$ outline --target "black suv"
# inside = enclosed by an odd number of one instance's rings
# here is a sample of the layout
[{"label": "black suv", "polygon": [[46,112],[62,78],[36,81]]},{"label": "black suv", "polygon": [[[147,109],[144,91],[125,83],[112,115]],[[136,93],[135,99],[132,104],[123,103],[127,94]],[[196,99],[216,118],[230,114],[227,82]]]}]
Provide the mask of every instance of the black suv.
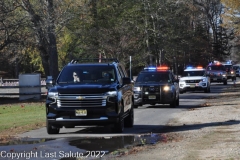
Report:
[{"label": "black suv", "polygon": [[170,104],[171,107],[175,107],[179,105],[179,88],[178,79],[175,79],[175,77],[171,70],[170,71],[168,67],[146,67],[145,69],[138,74],[134,87],[134,107],[136,108],[145,104],[155,105],[156,104]]},{"label": "black suv", "polygon": [[[95,126],[106,126],[111,125],[115,132],[122,133],[125,127],[133,127],[134,120],[133,103],[133,85],[123,65],[121,65],[117,60],[113,61],[111,58],[111,62],[105,61],[104,63],[94,62],[84,62],[80,63],[76,61],[72,61],[63,68],[55,82],[51,80],[52,76],[49,76],[47,82],[48,92],[46,102],[46,125],[48,134],[58,134],[63,125],[66,128],[72,128],[76,126],[94,125]],[[101,59],[102,62],[107,59]]]}]

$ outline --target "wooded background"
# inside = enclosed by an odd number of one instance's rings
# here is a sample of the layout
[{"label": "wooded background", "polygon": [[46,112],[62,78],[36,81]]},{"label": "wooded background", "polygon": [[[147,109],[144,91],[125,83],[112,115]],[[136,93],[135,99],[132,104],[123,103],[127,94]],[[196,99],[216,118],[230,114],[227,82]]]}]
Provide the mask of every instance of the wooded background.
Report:
[{"label": "wooded background", "polygon": [[137,75],[140,70],[145,66],[150,65],[169,65],[174,70],[175,74],[180,74],[187,65],[191,64],[204,66],[213,60],[224,60],[231,59],[237,64],[239,60],[240,16],[240,1],[236,0],[124,0],[0,0],[0,72],[6,77],[17,78],[19,74],[36,72],[40,73],[44,76],[51,75],[56,78],[61,68],[73,59],[88,58],[97,58],[101,55],[102,58],[117,58],[126,65],[128,72],[130,68],[129,56],[131,56],[131,63],[132,75]]}]

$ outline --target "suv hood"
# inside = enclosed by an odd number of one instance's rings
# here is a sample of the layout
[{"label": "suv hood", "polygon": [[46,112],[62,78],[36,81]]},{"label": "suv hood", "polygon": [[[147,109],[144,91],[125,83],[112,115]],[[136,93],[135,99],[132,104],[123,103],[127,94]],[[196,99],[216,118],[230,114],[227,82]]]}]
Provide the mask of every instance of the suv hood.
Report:
[{"label": "suv hood", "polygon": [[80,85],[73,84],[75,85],[66,84],[68,85],[57,85],[51,88],[50,91],[54,92],[58,92],[60,94],[94,94],[92,93],[97,94],[106,93],[107,91],[111,91],[115,90],[116,83],[115,85],[111,84],[93,84],[89,85],[83,84],[85,85],[78,84]]}]

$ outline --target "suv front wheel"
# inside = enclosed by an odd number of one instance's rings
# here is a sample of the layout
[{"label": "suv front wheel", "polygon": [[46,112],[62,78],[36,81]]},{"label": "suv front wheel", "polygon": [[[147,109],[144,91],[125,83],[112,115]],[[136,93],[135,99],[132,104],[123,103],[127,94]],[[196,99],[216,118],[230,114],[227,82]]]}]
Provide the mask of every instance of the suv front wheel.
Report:
[{"label": "suv front wheel", "polygon": [[114,124],[113,132],[114,131],[116,133],[122,133],[124,130],[124,121],[123,114],[123,110],[122,108],[121,113],[119,116],[118,122]]},{"label": "suv front wheel", "polygon": [[124,123],[126,123],[123,125],[129,128],[133,127],[134,121],[134,111],[132,106],[129,112],[129,115],[124,119]]},{"label": "suv front wheel", "polygon": [[55,127],[50,124],[49,123],[47,119],[46,129],[47,127],[47,133],[50,134],[59,134],[60,128]]}]

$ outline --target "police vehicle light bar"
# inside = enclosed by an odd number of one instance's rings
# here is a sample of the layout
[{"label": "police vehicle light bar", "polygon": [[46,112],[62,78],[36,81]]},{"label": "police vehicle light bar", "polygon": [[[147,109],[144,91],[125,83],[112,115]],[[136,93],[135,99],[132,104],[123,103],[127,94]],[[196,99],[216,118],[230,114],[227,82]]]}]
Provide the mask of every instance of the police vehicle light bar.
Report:
[{"label": "police vehicle light bar", "polygon": [[156,70],[169,70],[169,67],[165,66],[160,66],[158,67],[145,67],[144,70],[148,70],[150,71],[153,70],[151,71]]},{"label": "police vehicle light bar", "polygon": [[161,66],[156,68],[158,69],[156,70],[169,70],[169,67],[165,66]]}]

